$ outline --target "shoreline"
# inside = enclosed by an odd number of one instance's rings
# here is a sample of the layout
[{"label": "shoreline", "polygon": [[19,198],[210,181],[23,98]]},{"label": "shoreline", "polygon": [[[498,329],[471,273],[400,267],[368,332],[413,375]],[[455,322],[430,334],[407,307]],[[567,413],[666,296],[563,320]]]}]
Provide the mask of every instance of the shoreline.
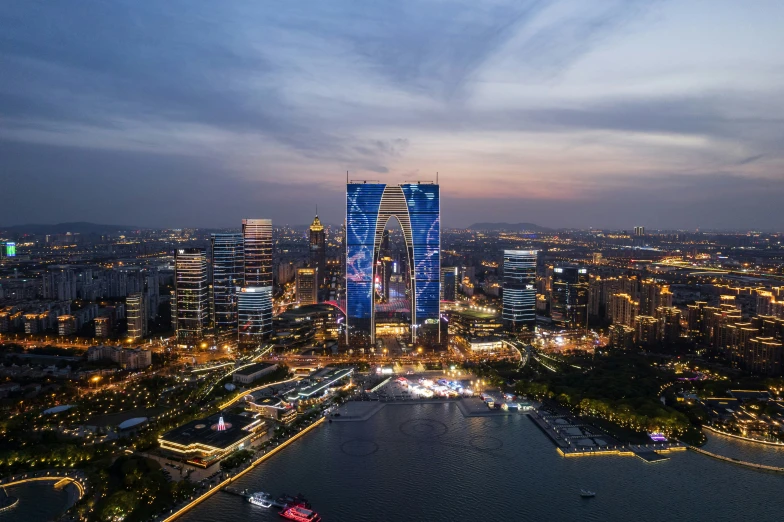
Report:
[{"label": "shoreline", "polygon": [[261,456],[244,469],[235,475],[233,475],[192,500],[181,508],[177,509],[168,515],[163,516],[156,519],[162,522],[170,522],[175,520],[214,494],[238,479],[251,470],[286,447],[323,423],[327,418],[321,417],[320,419],[287,440]]},{"label": "shoreline", "polygon": [[[464,418],[483,417],[500,417],[520,415],[528,415],[534,411],[516,411],[489,410],[483,402],[480,404],[481,408],[470,409],[466,402],[472,399],[461,398],[455,400],[433,399],[389,401],[349,401],[340,407],[346,409],[348,404],[364,404],[364,402],[371,402],[375,404],[368,406],[364,412],[360,412],[356,414],[342,414],[338,417],[328,417],[329,421],[340,422],[364,422],[371,418],[386,406],[405,406],[421,404],[456,404]],[[357,409],[356,406],[351,409]]]},{"label": "shoreline", "polygon": [[702,428],[716,434],[755,444],[784,448],[784,443],[778,443],[750,438],[722,431],[714,428],[707,425],[703,425]]}]

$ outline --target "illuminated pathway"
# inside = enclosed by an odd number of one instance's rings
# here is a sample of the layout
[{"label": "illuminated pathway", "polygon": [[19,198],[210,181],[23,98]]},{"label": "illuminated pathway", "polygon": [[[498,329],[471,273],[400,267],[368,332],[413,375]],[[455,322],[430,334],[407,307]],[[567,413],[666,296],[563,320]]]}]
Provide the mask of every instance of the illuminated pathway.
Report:
[{"label": "illuminated pathway", "polygon": [[51,470],[12,476],[0,481],[0,486],[4,487],[8,487],[31,482],[46,481],[51,481],[55,482],[54,486],[59,489],[72,482],[75,485],[79,493],[78,499],[82,498],[88,488],[86,478],[79,473],[74,471]]}]

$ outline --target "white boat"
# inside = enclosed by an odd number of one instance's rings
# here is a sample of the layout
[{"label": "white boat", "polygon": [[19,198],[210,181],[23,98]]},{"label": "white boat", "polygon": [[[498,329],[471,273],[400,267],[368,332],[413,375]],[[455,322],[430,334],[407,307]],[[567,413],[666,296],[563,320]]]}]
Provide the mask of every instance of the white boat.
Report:
[{"label": "white boat", "polygon": [[595,497],[596,493],[585,489],[581,489],[580,494],[581,497],[586,498],[590,498]]},{"label": "white boat", "polygon": [[269,508],[273,505],[273,501],[272,497],[269,493],[263,492],[256,492],[249,496],[248,500],[251,504],[265,508]]}]

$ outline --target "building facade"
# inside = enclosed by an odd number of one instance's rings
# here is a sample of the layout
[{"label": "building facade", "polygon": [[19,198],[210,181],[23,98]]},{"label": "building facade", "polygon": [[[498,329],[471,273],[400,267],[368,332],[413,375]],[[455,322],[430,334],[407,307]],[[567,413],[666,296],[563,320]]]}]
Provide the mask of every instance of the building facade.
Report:
[{"label": "building facade", "polygon": [[454,301],[457,299],[458,277],[458,267],[441,267],[440,294],[441,292],[440,299],[443,301]]},{"label": "building facade", "polygon": [[317,268],[298,268],[296,275],[296,300],[301,305],[317,304],[318,300],[318,283],[320,276]]},{"label": "building facade", "polygon": [[192,345],[204,338],[208,328],[209,315],[207,262],[205,250],[198,248],[176,249],[175,262],[175,288],[176,314],[176,328],[178,343],[186,345]]},{"label": "building facade", "polygon": [[238,325],[237,304],[237,289],[244,285],[244,244],[242,234],[211,234],[212,274],[212,297],[213,301],[212,312],[212,320],[216,331],[225,331],[236,330]]},{"label": "building facade", "polygon": [[413,341],[422,336],[440,343],[440,197],[438,184],[428,183],[391,185],[364,182],[347,184],[346,261],[346,294],[347,298],[346,341],[355,346],[368,346],[375,343],[375,295],[374,286],[378,258],[384,231],[390,219],[394,216],[402,227],[408,261],[407,268],[411,282],[411,332]]},{"label": "building facade", "polygon": [[317,214],[309,229],[310,233],[309,243],[310,253],[310,266],[318,270],[318,285],[322,282],[326,276],[326,248],[325,229],[319,219]]},{"label": "building facade", "polygon": [[536,276],[537,250],[503,250],[503,305],[502,318],[506,328],[510,331],[519,331],[523,329],[533,330],[536,320]]},{"label": "building facade", "polygon": [[127,319],[128,337],[132,339],[140,339],[146,336],[148,332],[148,320],[149,314],[147,309],[148,305],[148,301],[143,291],[129,295],[126,299],[126,311]]},{"label": "building facade", "polygon": [[553,270],[553,277],[550,302],[551,319],[556,326],[567,329],[579,329],[587,327],[588,300],[589,290],[589,276],[586,268],[573,266],[556,266]]},{"label": "building facade", "polygon": [[269,339],[272,333],[272,294],[273,290],[272,261],[272,221],[268,219],[243,219],[242,228],[244,255],[244,285],[238,293],[238,311],[239,331],[238,340],[241,346],[254,347]]}]

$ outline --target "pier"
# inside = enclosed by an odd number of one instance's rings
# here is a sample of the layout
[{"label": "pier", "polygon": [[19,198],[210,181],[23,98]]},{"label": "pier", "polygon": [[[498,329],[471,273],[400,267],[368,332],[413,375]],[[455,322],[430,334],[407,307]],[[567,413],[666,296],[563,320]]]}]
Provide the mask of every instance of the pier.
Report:
[{"label": "pier", "polygon": [[[668,460],[669,456],[662,455],[675,451],[685,451],[687,446],[679,442],[674,442],[640,445],[625,445],[618,443],[601,443],[611,438],[603,434],[594,434],[595,428],[563,415],[547,416],[537,412],[528,416],[550,439],[554,443],[559,454],[564,457],[600,456],[605,455],[635,456],[648,463],[656,463]],[[560,419],[560,423],[556,424],[549,421],[555,419]],[[581,444],[580,441],[587,441],[591,444]],[[586,434],[582,428],[591,431]],[[579,434],[573,430],[579,430]]]}]

